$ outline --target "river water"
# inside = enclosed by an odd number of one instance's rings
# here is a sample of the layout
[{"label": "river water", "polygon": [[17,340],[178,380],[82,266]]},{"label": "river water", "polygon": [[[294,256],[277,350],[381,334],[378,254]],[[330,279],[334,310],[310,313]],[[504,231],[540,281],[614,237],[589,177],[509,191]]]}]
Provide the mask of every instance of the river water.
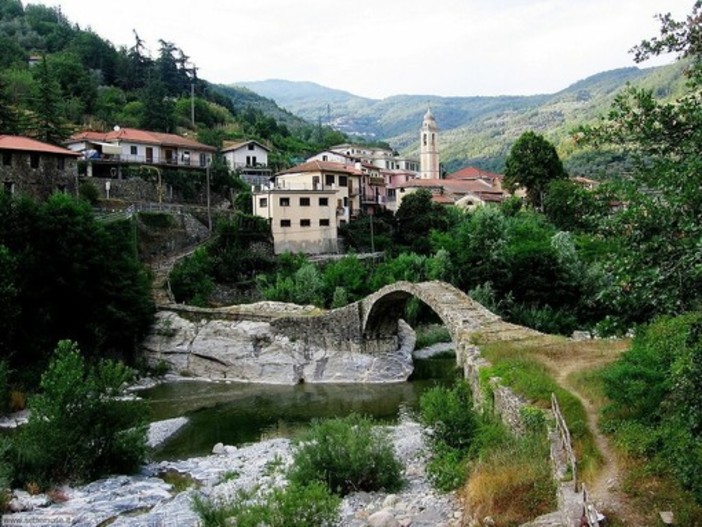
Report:
[{"label": "river water", "polygon": [[209,454],[216,443],[237,446],[273,437],[290,437],[317,418],[341,417],[354,413],[366,415],[388,424],[394,424],[402,411],[416,412],[422,392],[434,386],[451,384],[457,375],[455,357],[415,360],[415,372],[407,382],[384,384],[323,384],[275,385],[212,382],[197,380],[187,380],[165,383],[142,391],[138,394],[150,404],[153,422],[183,416],[188,418],[188,424],[161,446],[155,454],[157,460],[170,459],[181,459]]}]

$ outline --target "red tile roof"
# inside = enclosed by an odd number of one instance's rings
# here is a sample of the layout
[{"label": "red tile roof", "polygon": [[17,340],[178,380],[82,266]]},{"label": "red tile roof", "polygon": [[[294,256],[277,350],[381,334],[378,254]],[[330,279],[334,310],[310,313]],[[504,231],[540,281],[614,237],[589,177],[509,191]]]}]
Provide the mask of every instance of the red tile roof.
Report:
[{"label": "red tile roof", "polygon": [[67,149],[26,137],[9,135],[0,135],[0,149],[5,150],[26,151],[78,157],[80,154]]},{"label": "red tile roof", "polygon": [[484,201],[499,202],[503,201],[507,195],[498,188],[494,188],[487,182],[481,179],[475,180],[457,180],[435,179],[414,179],[394,186],[397,188],[414,188],[441,189],[446,195],[453,196],[453,201],[465,195],[474,195]]},{"label": "red tile roof", "polygon": [[489,179],[493,179],[502,180],[504,176],[502,175],[479,169],[475,167],[469,166],[452,173],[446,176],[446,179],[456,180],[460,180]]},{"label": "red tile roof", "polygon": [[351,166],[340,163],[326,161],[312,160],[280,172],[276,175],[297,174],[297,173],[318,172],[329,172],[342,173],[352,175],[361,175],[362,173]]},{"label": "red tile roof", "polygon": [[214,152],[216,148],[199,142],[192,139],[174,134],[170,134],[129,128],[121,128],[108,132],[85,131],[73,135],[68,142],[88,141],[111,142],[117,142],[121,141],[145,144],[152,144],[162,146],[170,146],[202,150]]}]

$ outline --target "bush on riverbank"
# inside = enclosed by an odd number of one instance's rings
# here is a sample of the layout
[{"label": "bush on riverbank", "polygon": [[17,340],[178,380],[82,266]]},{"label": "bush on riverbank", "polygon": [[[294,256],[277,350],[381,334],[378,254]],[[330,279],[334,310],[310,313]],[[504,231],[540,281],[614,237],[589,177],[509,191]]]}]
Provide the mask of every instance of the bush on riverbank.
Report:
[{"label": "bush on riverbank", "polygon": [[318,481],[311,481],[307,483],[292,483],[283,488],[276,488],[263,496],[258,496],[252,491],[240,491],[232,502],[220,504],[196,496],[192,506],[202,521],[203,527],[228,527],[232,525],[232,519],[236,520],[236,527],[258,527],[262,525],[269,527],[330,527],[336,524],[338,517],[339,497],[331,493],[323,483]]},{"label": "bush on riverbank", "polygon": [[462,380],[457,382],[450,388],[439,386],[427,390],[420,398],[420,421],[430,431],[428,435],[431,454],[427,469],[430,479],[435,487],[443,491],[454,490],[464,483],[468,473],[468,465],[471,447],[479,427],[478,415],[473,411],[470,390],[466,382]]},{"label": "bush on riverbank", "polygon": [[400,489],[404,483],[402,476],[402,464],[396,456],[386,432],[374,425],[371,419],[355,414],[346,417],[314,421],[309,429],[296,441],[293,466],[289,475],[290,480],[300,484],[311,481],[319,481],[325,484],[331,492],[342,496],[355,491],[382,491],[392,492]]},{"label": "bush on riverbank", "polygon": [[15,484],[24,486],[30,483],[45,488],[55,484],[88,482],[110,473],[132,473],[144,462],[147,451],[146,434],[148,423],[148,406],[141,400],[118,400],[132,375],[132,370],[117,361],[103,360],[93,366],[87,365],[75,342],[64,340],[59,343],[46,371],[42,375],[39,393],[29,400],[30,421],[21,428],[4,455],[4,460],[12,469]]}]

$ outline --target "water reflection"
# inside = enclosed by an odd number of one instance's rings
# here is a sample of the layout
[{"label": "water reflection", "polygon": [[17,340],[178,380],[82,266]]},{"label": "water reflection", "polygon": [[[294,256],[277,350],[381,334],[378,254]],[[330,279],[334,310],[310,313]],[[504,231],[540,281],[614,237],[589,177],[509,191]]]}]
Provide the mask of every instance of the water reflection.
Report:
[{"label": "water reflection", "polygon": [[414,379],[409,382],[376,385],[352,384],[303,384],[292,386],[184,381],[163,384],[141,392],[152,408],[154,421],[187,415],[190,423],[165,444],[157,453],[157,459],[172,459],[209,454],[214,444],[220,442],[231,445],[240,445],[271,437],[290,437],[315,418],[339,417],[354,413],[368,415],[384,422],[395,422],[402,407],[412,412],[416,409],[422,392],[432,386],[451,382],[455,364],[455,359],[448,358],[439,373],[432,367],[431,379]]}]

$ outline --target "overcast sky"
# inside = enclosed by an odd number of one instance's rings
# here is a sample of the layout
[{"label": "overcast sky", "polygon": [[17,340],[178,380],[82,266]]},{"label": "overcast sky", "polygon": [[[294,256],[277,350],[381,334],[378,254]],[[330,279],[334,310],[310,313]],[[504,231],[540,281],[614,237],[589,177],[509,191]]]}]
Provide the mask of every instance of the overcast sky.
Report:
[{"label": "overcast sky", "polygon": [[[220,84],[271,79],[309,81],[376,99],[401,94],[456,96],[491,95],[525,95],[556,92],[581,79],[606,70],[636,65],[629,50],[643,39],[658,35],[660,26],[654,15],[669,12],[677,19],[683,19],[692,11],[693,0],[238,0],[41,0],[25,1],[61,7],[68,19],[85,29],[89,27],[116,46],[133,46],[135,30],[156,57],[159,39],[175,43],[199,68],[199,77]],[[672,62],[673,56],[640,64],[644,67]]]}]

